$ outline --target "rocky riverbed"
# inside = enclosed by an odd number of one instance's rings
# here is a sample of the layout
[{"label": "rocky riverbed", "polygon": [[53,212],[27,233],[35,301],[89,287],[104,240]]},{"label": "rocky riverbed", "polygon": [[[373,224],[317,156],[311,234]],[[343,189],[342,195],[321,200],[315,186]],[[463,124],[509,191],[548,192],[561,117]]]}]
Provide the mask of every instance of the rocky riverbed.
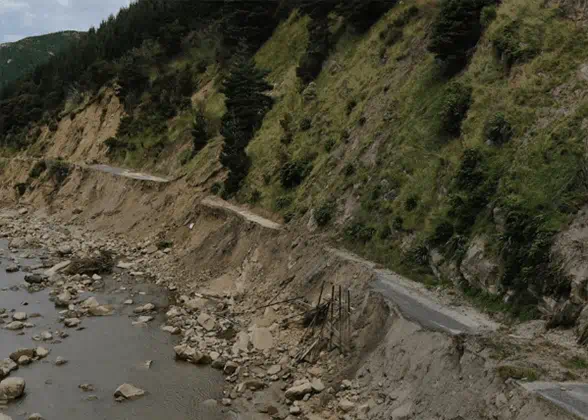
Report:
[{"label": "rocky riverbed", "polygon": [[26,383],[24,394],[5,402],[5,413],[15,418],[26,418],[32,413],[39,413],[46,418],[113,418],[176,419],[193,418],[207,420],[230,418],[249,419],[288,418],[327,419],[338,414],[363,418],[371,407],[361,403],[358,389],[350,380],[331,384],[327,378],[337,377],[345,365],[344,358],[323,352],[313,365],[296,361],[305,329],[289,321],[301,308],[291,304],[269,306],[261,310],[247,307],[237,294],[200,292],[173,275],[173,244],[146,241],[131,244],[119,238],[100,237],[75,226],[54,226],[49,218],[29,214],[26,209],[0,212],[0,297],[1,325],[0,356],[7,357],[18,370],[7,372],[9,378],[23,378]]}]

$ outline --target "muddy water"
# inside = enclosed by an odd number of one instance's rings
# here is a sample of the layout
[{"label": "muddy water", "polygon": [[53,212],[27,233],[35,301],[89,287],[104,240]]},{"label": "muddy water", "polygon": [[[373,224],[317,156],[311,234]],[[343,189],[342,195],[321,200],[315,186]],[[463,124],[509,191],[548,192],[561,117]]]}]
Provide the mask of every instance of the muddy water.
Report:
[{"label": "muddy water", "polygon": [[[235,414],[201,403],[206,400],[222,398],[222,374],[208,367],[201,367],[175,362],[172,347],[175,339],[160,329],[162,315],[145,327],[132,326],[132,308],[151,301],[164,308],[167,303],[166,295],[152,286],[111,284],[108,280],[104,293],[87,293],[81,297],[95,296],[101,304],[109,304],[116,308],[116,314],[108,317],[82,318],[83,330],[66,330],[71,335],[60,343],[32,341],[32,337],[44,331],[55,331],[65,329],[58,321],[58,311],[49,300],[48,290],[32,294],[21,288],[17,289],[12,287],[23,283],[24,273],[7,274],[4,269],[9,263],[6,241],[0,241],[0,247],[4,252],[0,254],[0,308],[42,314],[40,318],[29,319],[36,327],[24,330],[24,335],[0,328],[0,358],[6,357],[17,348],[42,346],[52,351],[46,359],[21,368],[11,374],[26,379],[26,394],[24,398],[9,405],[5,413],[16,419],[26,418],[26,413],[40,412],[46,419],[76,420],[129,419],[178,420],[182,419],[220,420],[237,418]],[[117,403],[113,397],[114,390],[126,381],[147,391],[147,395],[139,400]],[[70,361],[66,365],[58,367],[52,363],[58,355]],[[83,392],[78,386],[85,383],[93,384],[95,391]],[[136,302],[130,307],[122,303],[130,297]],[[149,369],[144,364],[149,360],[154,361]],[[27,260],[27,264],[34,265],[39,261]]]}]

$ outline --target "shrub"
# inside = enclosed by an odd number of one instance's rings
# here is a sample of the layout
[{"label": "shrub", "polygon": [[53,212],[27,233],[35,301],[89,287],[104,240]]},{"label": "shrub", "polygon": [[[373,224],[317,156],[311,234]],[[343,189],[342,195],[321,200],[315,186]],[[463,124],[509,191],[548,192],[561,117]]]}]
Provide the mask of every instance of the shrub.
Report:
[{"label": "shrub", "polygon": [[520,25],[518,21],[511,21],[500,30],[496,31],[491,41],[498,59],[501,59],[508,71],[513,65],[526,62],[535,57],[540,51],[539,45],[537,44],[540,34],[534,34],[537,36],[524,40],[520,39],[519,30]]},{"label": "shrub", "polygon": [[314,213],[314,217],[318,226],[322,227],[327,225],[332,219],[335,211],[335,207],[334,203],[330,202],[324,202],[316,208]]},{"label": "shrub", "polygon": [[207,120],[202,109],[198,109],[194,114],[191,133],[192,137],[192,158],[205,147],[210,137]]},{"label": "shrub", "polygon": [[385,1],[377,0],[348,0],[340,3],[339,11],[358,32],[362,33],[366,31],[384,14],[397,3],[397,0],[389,0]]},{"label": "shrub", "polygon": [[53,120],[49,123],[49,130],[52,132],[56,132],[58,129],[58,125],[57,121]]},{"label": "shrub", "polygon": [[216,182],[211,186],[210,190],[211,194],[215,195],[219,195],[222,192],[223,188],[221,183],[220,182]]},{"label": "shrub", "polygon": [[393,221],[392,227],[397,231],[402,231],[403,229],[404,220],[403,219],[401,216],[396,216]]},{"label": "shrub", "polygon": [[484,7],[481,12],[481,24],[483,28],[486,28],[496,19],[497,15],[496,5],[489,5],[485,7]]},{"label": "shrub", "polygon": [[348,101],[346,107],[346,114],[349,115],[350,115],[357,105],[357,101],[354,99],[352,99]]},{"label": "shrub", "polygon": [[158,250],[162,250],[168,248],[172,248],[173,246],[173,241],[167,240],[159,240],[156,245]]},{"label": "shrub", "polygon": [[309,34],[309,40],[307,49],[300,61],[300,63],[296,70],[297,77],[299,77],[304,85],[306,85],[313,81],[320,74],[324,62],[328,56],[330,48],[330,35],[327,18],[318,18],[312,20],[308,26]]},{"label": "shrub", "polygon": [[310,118],[306,117],[302,119],[300,123],[300,129],[301,131],[305,131],[309,130],[312,126],[312,122]]},{"label": "shrub", "polygon": [[415,210],[418,206],[418,197],[414,196],[412,196],[408,198],[405,203],[405,210],[410,212],[411,211]]},{"label": "shrub", "polygon": [[441,129],[444,134],[454,137],[458,137],[461,133],[461,125],[466,116],[472,101],[471,92],[471,88],[458,82],[453,82],[447,87],[439,115],[440,117]]},{"label": "shrub", "polygon": [[506,143],[511,139],[513,134],[513,130],[509,122],[506,117],[503,113],[500,112],[493,115],[486,123],[484,129],[484,136],[488,142],[494,145],[502,145]]},{"label": "shrub", "polygon": [[383,225],[385,226],[382,226],[378,233],[378,237],[382,240],[385,240],[391,237],[392,235],[392,231],[391,227],[387,224]]},{"label": "shrub", "polygon": [[287,208],[291,206],[292,202],[292,197],[285,195],[276,198],[275,203],[274,205],[277,210],[282,210]]},{"label": "shrub", "polygon": [[419,9],[417,5],[412,5],[406,9],[397,17],[392,21],[392,26],[399,28],[404,26],[408,23],[415,17],[419,14]]},{"label": "shrub", "polygon": [[374,228],[367,225],[363,222],[359,221],[355,221],[348,225],[344,230],[344,234],[348,240],[354,240],[366,243],[370,241],[376,232]]},{"label": "shrub", "polygon": [[446,0],[441,3],[441,9],[434,23],[430,43],[428,48],[445,66],[444,73],[449,76],[453,75],[460,71],[466,66],[472,51],[477,44],[482,34],[482,25],[480,21],[480,17],[483,7],[494,2],[491,0]]},{"label": "shrub", "polygon": [[281,184],[284,188],[289,189],[299,186],[312,170],[312,164],[302,161],[291,161],[284,164],[280,170],[280,178]]},{"label": "shrub", "polygon": [[454,225],[447,221],[443,221],[438,224],[435,228],[433,233],[430,239],[430,243],[435,246],[442,246],[446,244],[450,240],[454,233]]},{"label": "shrub", "polygon": [[331,152],[335,146],[337,142],[336,141],[334,138],[331,138],[327,139],[324,145],[324,148],[327,153]]},{"label": "shrub", "polygon": [[47,169],[47,165],[45,161],[43,160],[39,160],[41,161],[37,161],[31,169],[29,173],[29,177],[36,179],[40,177],[41,174]]},{"label": "shrub", "polygon": [[57,185],[61,185],[68,177],[70,172],[70,168],[69,164],[63,161],[58,159],[49,163],[48,168],[48,176],[54,180]]},{"label": "shrub", "polygon": [[262,194],[259,190],[255,189],[251,191],[249,198],[249,202],[253,204],[257,203],[261,200]]}]

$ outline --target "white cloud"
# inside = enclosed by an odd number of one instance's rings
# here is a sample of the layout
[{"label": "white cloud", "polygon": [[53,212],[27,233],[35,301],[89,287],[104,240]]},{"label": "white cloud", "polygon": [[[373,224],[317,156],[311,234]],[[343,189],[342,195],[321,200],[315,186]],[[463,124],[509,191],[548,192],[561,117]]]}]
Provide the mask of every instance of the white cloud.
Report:
[{"label": "white cloud", "polygon": [[23,25],[26,27],[31,27],[33,26],[36,15],[28,11],[26,11],[23,16]]},{"label": "white cloud", "polygon": [[0,14],[15,12],[30,8],[29,3],[23,1],[11,0],[0,0]]},{"label": "white cloud", "polygon": [[68,7],[69,5],[69,0],[57,0],[57,2],[61,5],[65,7]]}]

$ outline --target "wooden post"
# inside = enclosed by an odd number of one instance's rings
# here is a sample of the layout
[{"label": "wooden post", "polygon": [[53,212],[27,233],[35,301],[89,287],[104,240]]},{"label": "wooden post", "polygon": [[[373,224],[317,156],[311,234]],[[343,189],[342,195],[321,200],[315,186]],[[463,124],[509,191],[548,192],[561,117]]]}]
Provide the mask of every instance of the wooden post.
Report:
[{"label": "wooden post", "polygon": [[340,350],[344,355],[343,346],[343,329],[342,308],[342,289],[340,285],[339,288],[339,335],[340,333],[339,340]]},{"label": "wooden post", "polygon": [[314,330],[316,325],[316,321],[318,321],[319,314],[320,310],[320,306],[323,293],[325,284],[325,282],[323,281],[320,292],[317,304],[315,310],[315,316],[313,321],[312,332],[313,337],[314,335]]},{"label": "wooden post", "polygon": [[348,306],[347,311],[348,331],[348,349],[351,350],[351,306],[350,301],[351,303],[351,296],[350,289],[348,289],[347,292],[347,302]]},{"label": "wooden post", "polygon": [[330,318],[330,326],[331,326],[329,342],[329,352],[332,348],[332,344],[334,332],[334,318],[335,296],[335,286],[333,283],[332,288],[331,297]]}]

